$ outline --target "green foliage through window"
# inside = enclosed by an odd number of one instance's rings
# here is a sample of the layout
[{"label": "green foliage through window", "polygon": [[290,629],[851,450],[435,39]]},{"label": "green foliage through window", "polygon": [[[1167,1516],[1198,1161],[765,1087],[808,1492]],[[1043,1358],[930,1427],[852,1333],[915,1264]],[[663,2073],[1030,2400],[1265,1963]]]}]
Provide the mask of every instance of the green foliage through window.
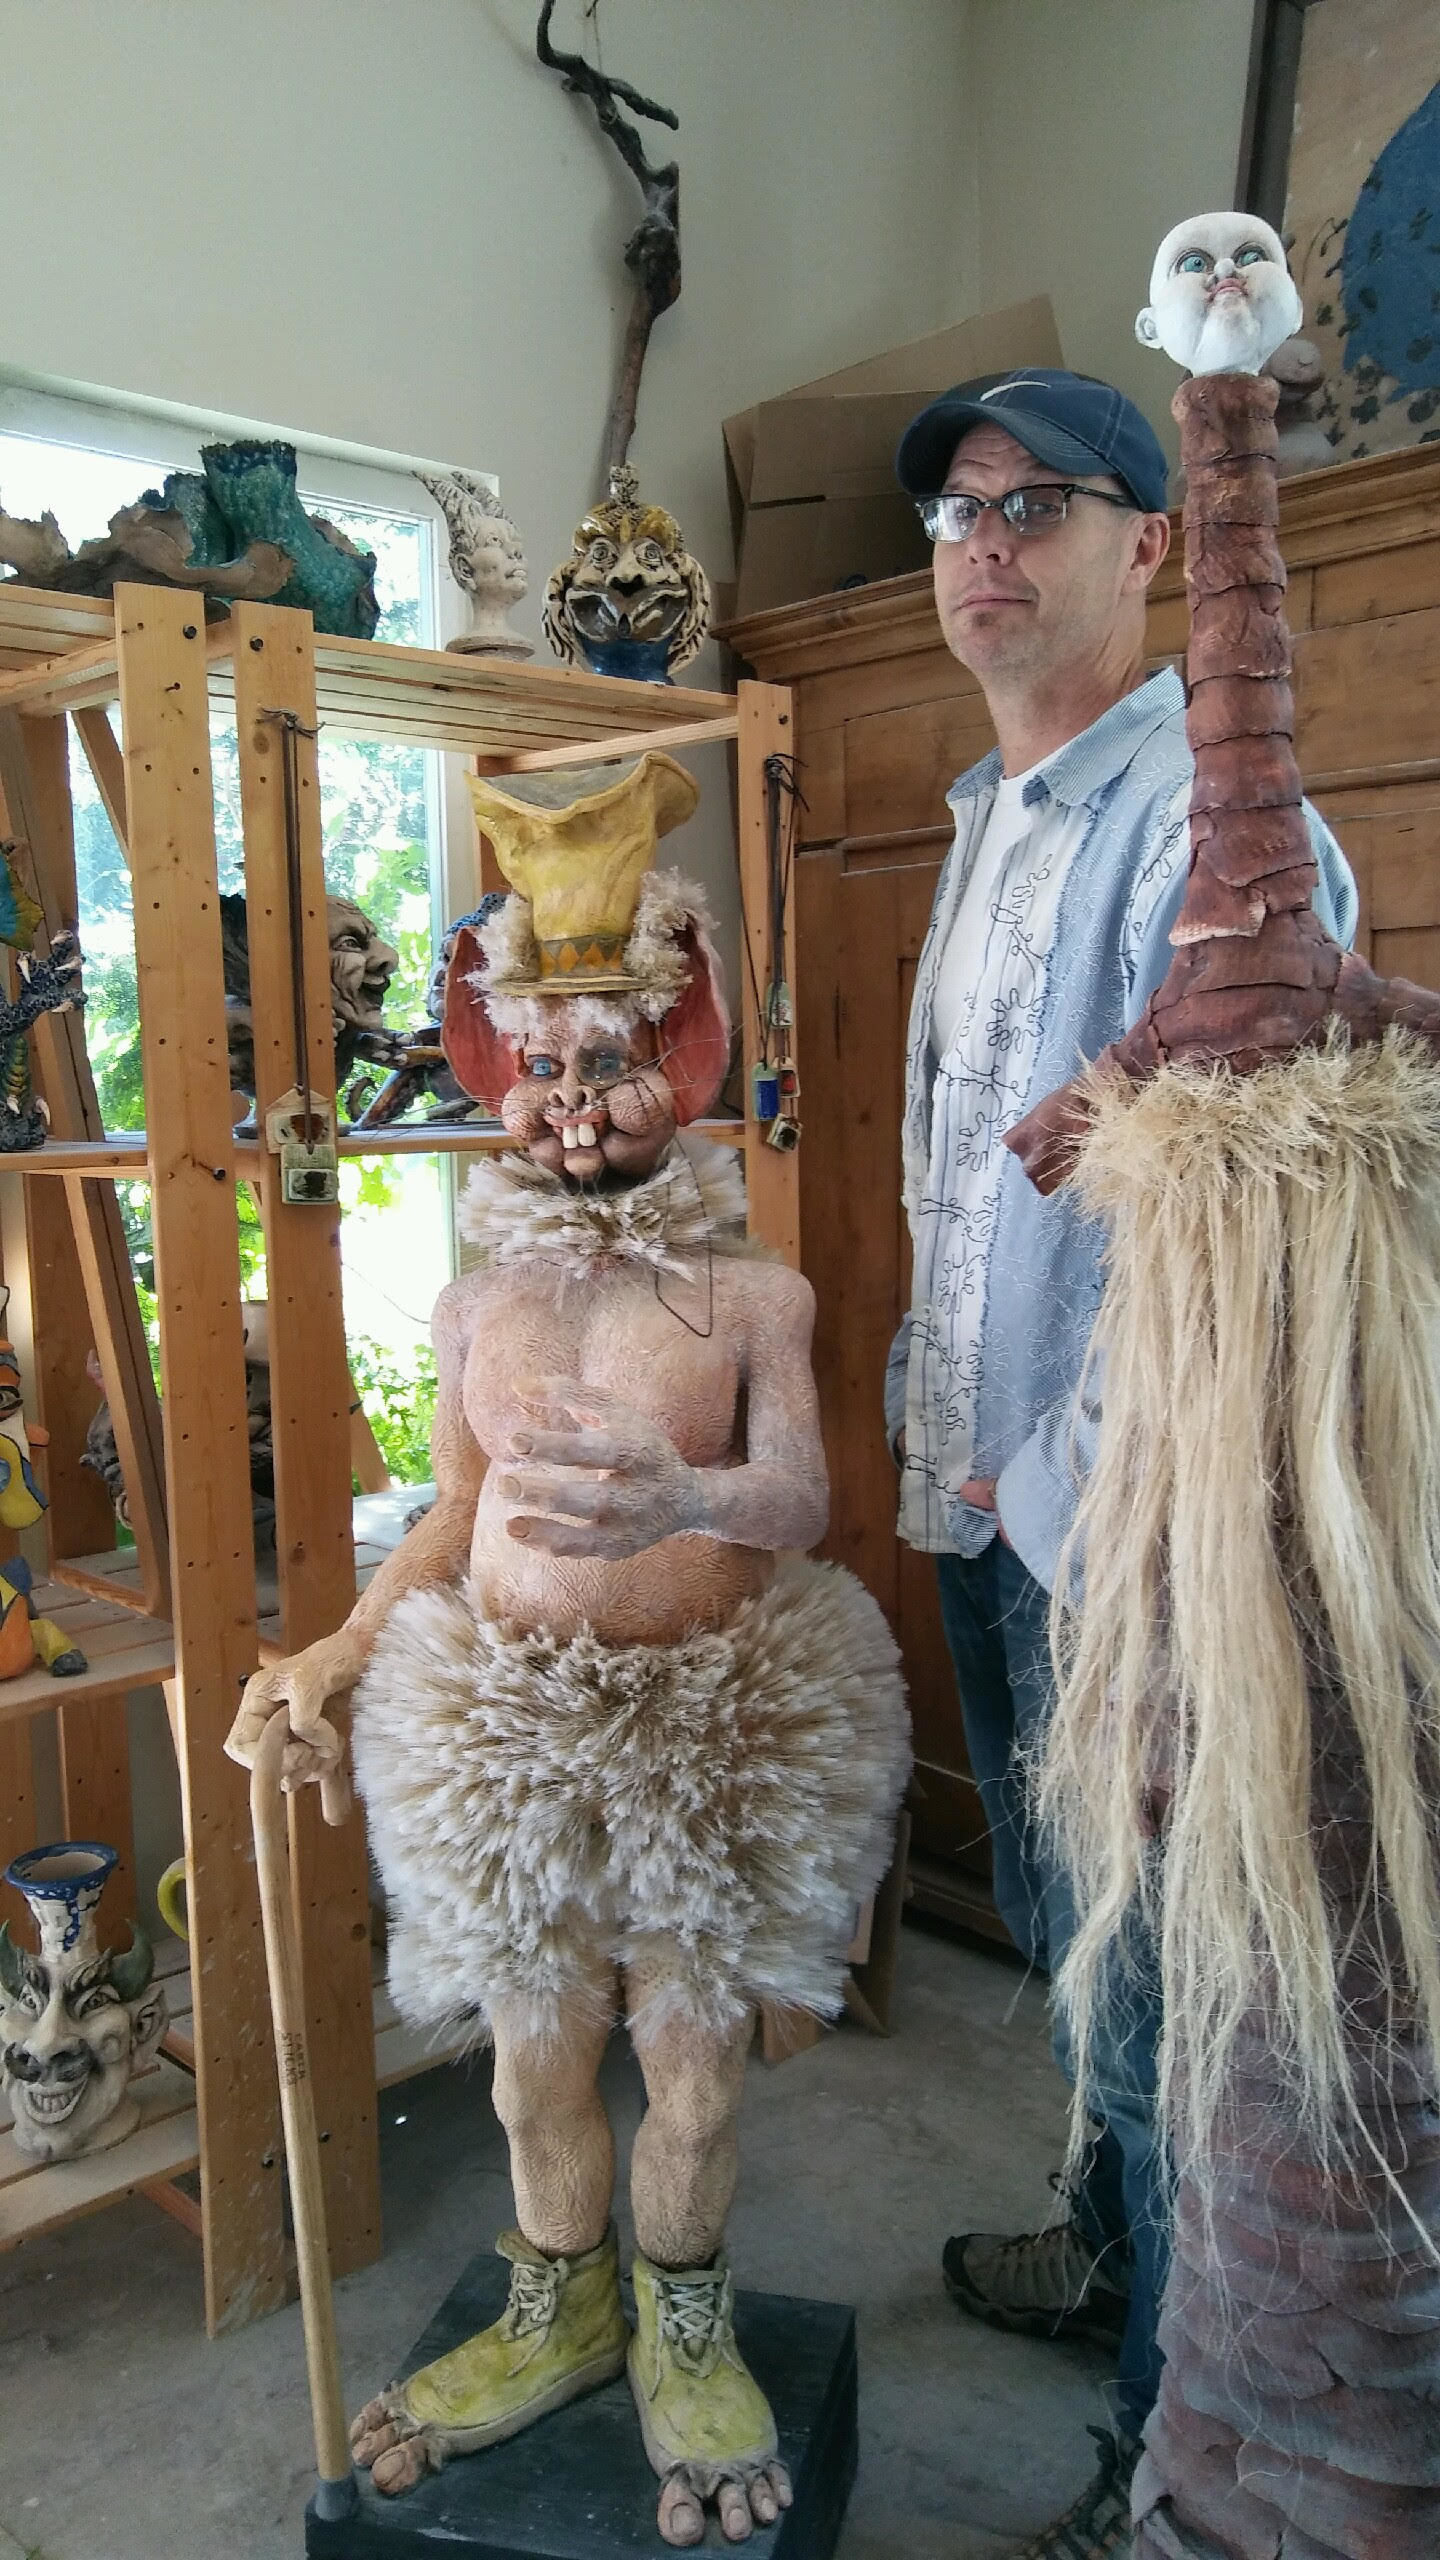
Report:
[{"label": "green foliage through window", "polygon": [[392,1348],[362,1336],[350,1340],[351,1375],[390,1473],[398,1484],[426,1483],[431,1476],[430,1437],[436,1397],[436,1362],[429,1345],[419,1345],[403,1360]]}]

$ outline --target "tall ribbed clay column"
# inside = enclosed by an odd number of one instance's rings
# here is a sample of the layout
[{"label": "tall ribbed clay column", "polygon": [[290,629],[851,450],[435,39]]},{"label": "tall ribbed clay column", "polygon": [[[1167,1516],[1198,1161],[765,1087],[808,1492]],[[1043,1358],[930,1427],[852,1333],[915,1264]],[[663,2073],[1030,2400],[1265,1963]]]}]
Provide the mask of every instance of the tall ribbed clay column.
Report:
[{"label": "tall ribbed clay column", "polygon": [[[1184,903],[1172,935],[1176,958],[1138,1023],[1097,1062],[1141,1083],[1167,1062],[1213,1064],[1247,1073],[1322,1037],[1332,1015],[1340,1014],[1357,1040],[1375,1040],[1391,1022],[1406,1024],[1440,1047],[1440,997],[1405,980],[1384,981],[1333,941],[1312,911],[1316,866],[1302,808],[1302,784],[1293,748],[1290,635],[1284,614],[1286,574],[1277,539],[1276,382],[1262,375],[1214,372],[1186,380],[1173,397],[1187,482],[1184,515],[1185,573],[1191,606],[1187,733],[1196,761],[1190,813],[1191,863]],[[1042,1194],[1054,1191],[1072,1170],[1088,1124],[1083,1089],[1073,1084],[1046,1098],[1006,1138]]]},{"label": "tall ribbed clay column", "polygon": [[[1309,1830],[1333,1932],[1355,2125],[1329,2153],[1301,2125],[1271,2029],[1272,1968],[1232,2048],[1222,2115],[1204,2177],[1178,2159],[1174,2257],[1159,2332],[1166,2365],[1134,2485],[1135,2560],[1435,2560],[1440,2553],[1440,2124],[1435,2057],[1395,1985],[1405,1977],[1389,1881],[1376,1864],[1374,1811],[1351,1706],[1335,1673],[1317,1662],[1310,1677],[1310,1763],[1296,1815]],[[1400,1023],[1440,1048],[1440,997],[1403,981],[1383,981],[1324,932],[1312,909],[1316,877],[1292,741],[1291,655],[1277,527],[1273,381],[1216,372],[1185,381],[1174,400],[1186,473],[1185,568],[1192,609],[1187,730],[1195,758],[1189,875],[1168,974],[1138,1022],[1100,1061],[1140,1085],[1173,1064],[1244,1075],[1286,1061],[1340,1020],[1361,1043]],[[1089,1120],[1084,1085],[1054,1093],[1008,1139],[1042,1192],[1062,1184],[1083,1150]]]}]

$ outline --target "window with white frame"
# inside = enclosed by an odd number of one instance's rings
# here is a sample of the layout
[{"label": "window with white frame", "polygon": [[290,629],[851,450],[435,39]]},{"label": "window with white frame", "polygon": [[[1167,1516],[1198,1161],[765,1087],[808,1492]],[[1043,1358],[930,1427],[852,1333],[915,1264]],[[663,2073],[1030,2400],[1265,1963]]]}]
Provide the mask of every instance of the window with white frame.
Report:
[{"label": "window with white frame", "polygon": [[[376,1157],[342,1164],[342,1250],[347,1331],[355,1377],[393,1476],[411,1482],[428,1476],[428,1431],[433,1392],[428,1313],[454,1259],[449,1167],[443,1159]],[[401,957],[386,1003],[386,1023],[402,1029],[420,1021],[445,901],[444,760],[434,751],[322,730],[318,748],[327,886],[362,906]],[[55,516],[72,550],[174,469],[197,469],[199,446],[221,430],[6,388],[0,391],[0,505],[13,517]],[[72,736],[71,769],[88,1046],[106,1128],[138,1129],[145,1120],[129,873],[79,743]],[[405,467],[348,461],[299,444],[299,497],[376,557],[380,640],[438,646],[447,614],[436,509]],[[243,854],[234,715],[217,705],[210,721],[220,890],[244,891]],[[153,1320],[147,1186],[119,1185],[144,1311]],[[252,1200],[243,1185],[238,1194],[243,1284],[248,1295],[265,1294],[263,1238]]]}]

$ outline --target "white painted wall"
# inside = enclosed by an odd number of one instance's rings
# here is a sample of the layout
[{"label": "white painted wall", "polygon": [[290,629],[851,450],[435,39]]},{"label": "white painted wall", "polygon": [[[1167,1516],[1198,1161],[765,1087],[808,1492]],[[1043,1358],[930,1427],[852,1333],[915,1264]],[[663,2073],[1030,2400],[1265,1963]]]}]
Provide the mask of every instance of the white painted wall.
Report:
[{"label": "white painted wall", "polygon": [[[598,457],[630,295],[620,250],[639,216],[639,193],[593,116],[534,60],[535,0],[0,0],[0,153],[5,199],[0,373],[129,393],[305,433],[494,471],[530,556],[532,592],[515,620],[537,638],[543,583],[598,489]],[[678,138],[652,126],[652,160],[677,151],[681,169],[684,293],[652,337],[632,460],[716,577],[731,571],[719,421],[735,408],[964,315],[975,307],[975,256],[955,211],[965,184],[971,105],[962,69],[969,0],[665,0],[600,0],[603,59],[680,115]],[[738,950],[726,760],[712,749],[694,760],[704,799],[682,858],[707,881],[731,952]],[[561,0],[555,41],[573,50],[587,33],[578,0]],[[717,681],[712,648],[687,680]]]},{"label": "white painted wall", "polygon": [[1137,345],[1133,317],[1146,300],[1153,253],[1167,230],[1184,216],[1233,203],[1254,0],[972,0],[969,35],[975,74],[974,231],[972,239],[987,302],[997,306],[1043,289],[1051,294],[1068,363],[1115,383],[1143,407],[1174,457],[1179,446],[1168,403],[1180,376],[1168,360]]},{"label": "white painted wall", "polygon": [[[591,496],[629,285],[619,252],[639,213],[638,192],[586,107],[534,61],[532,0],[0,0],[0,153],[6,200],[0,367],[134,392],[366,444],[495,469],[537,569],[549,570]],[[907,0],[899,11],[843,0],[605,0],[598,19],[606,62],[679,112],[679,139],[649,130],[681,160],[684,295],[652,340],[634,455],[647,487],[677,511],[694,548],[724,575],[729,551],[718,422],[727,411],[971,309],[974,257],[954,218],[970,112],[960,71],[968,0]],[[577,46],[583,23],[578,0],[562,0],[556,40]]]}]

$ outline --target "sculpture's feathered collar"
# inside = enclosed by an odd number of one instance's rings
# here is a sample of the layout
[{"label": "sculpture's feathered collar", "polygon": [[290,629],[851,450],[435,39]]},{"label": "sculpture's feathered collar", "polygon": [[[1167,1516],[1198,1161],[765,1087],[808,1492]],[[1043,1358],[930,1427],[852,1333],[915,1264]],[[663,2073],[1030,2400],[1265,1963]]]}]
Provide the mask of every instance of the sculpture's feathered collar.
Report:
[{"label": "sculpture's feathered collar", "polygon": [[630,1188],[600,1192],[578,1190],[519,1151],[485,1157],[472,1169],[459,1211],[460,1234],[492,1265],[541,1260],[582,1272],[607,1263],[634,1261],[656,1270],[683,1273],[697,1254],[746,1252],[744,1180],[735,1150],[692,1138],[673,1143],[652,1174]]}]

